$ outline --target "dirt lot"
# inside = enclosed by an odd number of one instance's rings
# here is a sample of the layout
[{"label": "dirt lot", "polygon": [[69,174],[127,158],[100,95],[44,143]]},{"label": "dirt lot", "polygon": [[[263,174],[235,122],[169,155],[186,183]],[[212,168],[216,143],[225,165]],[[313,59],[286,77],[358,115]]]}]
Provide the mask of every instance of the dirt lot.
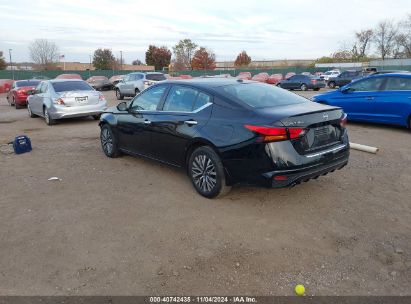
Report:
[{"label": "dirt lot", "polygon": [[[349,125],[350,141],[380,147],[377,156],[352,150],[350,164],[342,170],[290,189],[273,190],[249,187],[234,187],[229,196],[216,200],[205,200],[195,192],[184,172],[144,159],[126,156],[116,159],[106,158],[100,149],[98,124],[92,119],[67,120],[49,128],[41,118],[29,119],[26,109],[18,110],[8,107],[3,93],[0,97],[0,145],[11,141],[16,135],[27,134],[32,138],[33,151],[22,155],[0,154],[0,295],[105,295],[210,294],[291,295],[295,284],[304,283],[309,295],[411,295],[411,132],[401,128],[353,123]],[[115,105],[114,93],[106,92],[111,105]],[[61,181],[47,181],[52,176],[60,177]]]}]

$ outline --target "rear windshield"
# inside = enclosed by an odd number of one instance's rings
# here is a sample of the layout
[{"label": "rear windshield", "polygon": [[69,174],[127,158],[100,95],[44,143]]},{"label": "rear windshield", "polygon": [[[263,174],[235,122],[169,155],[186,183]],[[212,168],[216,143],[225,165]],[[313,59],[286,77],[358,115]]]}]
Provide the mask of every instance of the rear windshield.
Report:
[{"label": "rear windshield", "polygon": [[307,99],[277,87],[266,84],[258,83],[248,83],[246,84],[236,84],[218,87],[216,89],[218,92],[227,97],[244,103],[249,106],[255,108],[271,107],[309,102]]},{"label": "rear windshield", "polygon": [[83,81],[66,81],[62,82],[53,82],[52,85],[55,91],[56,92],[75,91],[86,91],[93,90],[93,88]]},{"label": "rear windshield", "polygon": [[146,77],[147,80],[151,80],[158,81],[166,80],[166,76],[165,78],[164,74],[147,74]]},{"label": "rear windshield", "polygon": [[36,86],[41,82],[39,81],[33,80],[30,80],[26,81],[17,81],[16,83],[16,87],[21,87],[32,86]]}]

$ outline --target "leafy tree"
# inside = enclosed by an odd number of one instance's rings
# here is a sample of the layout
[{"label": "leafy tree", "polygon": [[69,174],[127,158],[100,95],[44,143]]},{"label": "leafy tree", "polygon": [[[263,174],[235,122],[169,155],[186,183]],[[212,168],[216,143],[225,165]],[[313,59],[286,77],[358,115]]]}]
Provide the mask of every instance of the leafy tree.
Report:
[{"label": "leafy tree", "polygon": [[142,65],[143,64],[141,60],[137,59],[132,61],[132,65]]},{"label": "leafy tree", "polygon": [[323,57],[317,59],[316,62],[317,63],[333,63],[334,61],[335,60],[331,57],[327,56],[323,56]]},{"label": "leafy tree", "polygon": [[98,70],[107,70],[112,69],[115,63],[115,58],[110,49],[104,49],[100,48],[96,50],[95,50],[93,58],[93,66]]},{"label": "leafy tree", "polygon": [[4,52],[0,51],[0,70],[2,70],[6,69],[7,64],[6,63],[4,56],[3,58],[3,53]]},{"label": "leafy tree", "polygon": [[374,36],[373,37],[376,44],[377,49],[380,55],[383,60],[388,56],[392,54],[395,46],[395,41],[398,31],[397,26],[390,21],[385,20],[379,23],[376,28],[374,32]]},{"label": "leafy tree", "polygon": [[59,54],[59,50],[57,45],[53,42],[49,41],[45,39],[37,39],[32,42],[29,46],[30,56],[31,58],[40,68],[45,69],[55,68],[55,65],[58,60]]},{"label": "leafy tree", "polygon": [[193,58],[192,59],[192,68],[196,70],[211,70],[215,69],[216,65],[215,60],[215,54],[210,50],[205,49],[207,48],[201,47],[195,53]]},{"label": "leafy tree", "polygon": [[185,40],[180,40],[178,44],[173,47],[173,51],[175,56],[175,61],[179,63],[180,66],[181,64],[181,70],[184,69],[188,69],[192,68],[191,64],[193,55],[197,49],[198,45],[191,41],[191,39],[183,39]]},{"label": "leafy tree", "polygon": [[249,56],[248,55],[244,49],[241,53],[239,53],[234,63],[235,66],[237,67],[241,67],[248,66],[251,62],[251,57]]},{"label": "leafy tree", "polygon": [[172,54],[171,52],[166,46],[158,47],[154,45],[150,45],[147,51],[146,52],[146,64],[149,65],[153,65],[155,68],[155,70],[160,70],[164,67],[168,67],[170,63]]}]

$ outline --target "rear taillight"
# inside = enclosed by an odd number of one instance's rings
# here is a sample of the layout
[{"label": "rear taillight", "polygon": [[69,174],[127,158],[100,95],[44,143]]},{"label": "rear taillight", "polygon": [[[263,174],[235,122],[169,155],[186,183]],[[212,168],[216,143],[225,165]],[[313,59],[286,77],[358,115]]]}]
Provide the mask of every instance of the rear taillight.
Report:
[{"label": "rear taillight", "polygon": [[317,80],[311,80],[311,83],[315,85],[316,83],[317,85]]},{"label": "rear taillight", "polygon": [[99,101],[104,101],[105,99],[104,95],[100,94],[99,95]]},{"label": "rear taillight", "polygon": [[22,89],[20,89],[16,91],[16,94],[20,96],[25,96],[27,94],[26,90]]},{"label": "rear taillight", "polygon": [[346,128],[347,122],[347,114],[344,113],[340,120],[340,125],[342,128]]},{"label": "rear taillight", "polygon": [[59,98],[55,100],[54,103],[60,105],[65,105],[64,100],[61,98]]},{"label": "rear taillight", "polygon": [[280,141],[290,139],[295,139],[301,137],[305,134],[306,130],[303,128],[293,128],[275,127],[257,126],[249,125],[245,125],[245,129],[246,128],[260,135],[261,135],[261,141],[265,142]]}]

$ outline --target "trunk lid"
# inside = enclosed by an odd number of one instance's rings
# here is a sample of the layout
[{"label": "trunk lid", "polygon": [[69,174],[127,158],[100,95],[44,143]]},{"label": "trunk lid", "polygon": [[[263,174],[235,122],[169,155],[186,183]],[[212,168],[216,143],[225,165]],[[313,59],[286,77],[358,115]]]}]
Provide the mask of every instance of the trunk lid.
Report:
[{"label": "trunk lid", "polygon": [[59,98],[61,98],[67,107],[84,106],[98,104],[100,96],[100,93],[95,91],[66,91],[68,92],[64,92],[58,93]]},{"label": "trunk lid", "polygon": [[281,125],[290,128],[304,128],[305,132],[303,136],[297,139],[290,140],[294,147],[300,154],[306,154],[318,150],[325,149],[342,141],[343,129],[340,124],[344,112],[341,108],[323,105],[312,102],[263,109],[264,115],[275,118],[273,125],[279,126]]}]

